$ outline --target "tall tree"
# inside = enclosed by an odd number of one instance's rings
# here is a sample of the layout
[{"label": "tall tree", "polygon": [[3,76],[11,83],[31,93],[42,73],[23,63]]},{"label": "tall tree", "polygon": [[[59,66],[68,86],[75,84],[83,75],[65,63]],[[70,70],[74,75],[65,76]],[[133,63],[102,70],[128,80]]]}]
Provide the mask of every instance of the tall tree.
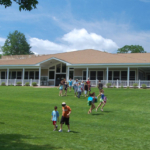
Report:
[{"label": "tall tree", "polygon": [[20,12],[23,8],[23,10],[31,11],[31,10],[36,8],[36,6],[38,3],[38,1],[36,0],[0,0],[0,5],[4,5],[5,7],[6,8],[11,6],[12,5],[12,1],[16,2],[19,6],[19,7]]},{"label": "tall tree", "polygon": [[141,46],[137,45],[126,45],[123,47],[118,49],[117,52],[118,53],[145,53],[147,52],[143,50],[145,49]]},{"label": "tall tree", "polygon": [[31,48],[29,44],[28,44],[24,34],[19,32],[17,30],[12,33],[9,33],[9,34],[4,44],[4,46],[2,46],[1,50],[4,56],[5,55],[21,55],[32,54],[34,53],[30,51]]}]

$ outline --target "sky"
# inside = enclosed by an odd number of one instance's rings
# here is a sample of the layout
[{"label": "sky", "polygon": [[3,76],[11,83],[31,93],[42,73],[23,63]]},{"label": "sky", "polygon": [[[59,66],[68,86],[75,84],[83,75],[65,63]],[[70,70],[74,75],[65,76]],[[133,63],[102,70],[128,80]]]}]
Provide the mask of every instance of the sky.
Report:
[{"label": "sky", "polygon": [[2,5],[0,5],[0,46],[3,46],[8,34],[13,32],[17,30],[25,35],[28,42],[31,46],[31,50],[36,54],[49,54],[67,52],[78,50],[89,49],[94,49],[111,53],[117,53],[117,49],[122,47],[125,45],[139,45],[143,47],[145,51],[150,52],[150,0],[38,0],[39,4],[38,3],[37,8],[30,11],[19,11],[19,7],[14,1],[11,7],[6,8]]}]

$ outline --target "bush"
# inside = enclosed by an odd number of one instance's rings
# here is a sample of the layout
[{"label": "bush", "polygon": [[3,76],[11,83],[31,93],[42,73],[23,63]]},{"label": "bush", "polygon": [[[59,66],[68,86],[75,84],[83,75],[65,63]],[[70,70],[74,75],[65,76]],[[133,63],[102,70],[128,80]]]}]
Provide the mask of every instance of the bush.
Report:
[{"label": "bush", "polygon": [[32,86],[37,86],[37,84],[38,83],[34,82],[33,81]]},{"label": "bush", "polygon": [[17,82],[17,84],[19,87],[22,83],[23,82]]},{"label": "bush", "polygon": [[142,88],[145,89],[147,88],[146,84],[142,84]]},{"label": "bush", "polygon": [[108,89],[111,85],[111,83],[108,83],[106,85]]},{"label": "bush", "polygon": [[129,85],[128,87],[127,85],[127,89],[130,89]]},{"label": "bush", "polygon": [[26,81],[25,86],[29,86],[30,85],[28,81],[27,83]]},{"label": "bush", "polygon": [[116,88],[115,84],[113,87],[114,88]]},{"label": "bush", "polygon": [[137,82],[136,84],[135,82],[133,85],[134,88],[137,88],[138,86]]},{"label": "bush", "polygon": [[6,86],[5,82],[3,82],[2,81],[1,86]]},{"label": "bush", "polygon": [[121,83],[121,88],[123,88],[123,85]]}]

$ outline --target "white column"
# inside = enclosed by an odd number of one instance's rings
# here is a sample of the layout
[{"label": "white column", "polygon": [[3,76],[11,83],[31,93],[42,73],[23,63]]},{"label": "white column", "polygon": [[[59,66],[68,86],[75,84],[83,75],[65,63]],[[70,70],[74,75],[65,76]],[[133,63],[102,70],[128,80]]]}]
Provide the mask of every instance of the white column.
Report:
[{"label": "white column", "polygon": [[87,66],[86,71],[86,80],[88,80],[88,72],[89,68]]},{"label": "white column", "polygon": [[139,82],[139,86],[138,86],[140,89],[140,79]]},{"label": "white column", "polygon": [[109,70],[108,66],[107,68],[106,73],[106,83],[108,83]]},{"label": "white column", "polygon": [[66,75],[67,77],[67,83],[69,80],[69,73],[70,67],[67,66],[67,71],[66,69],[67,73]]},{"label": "white column", "polygon": [[39,85],[37,86],[41,86],[40,85],[41,81],[40,83],[41,79],[41,67],[39,67]]},{"label": "white column", "polygon": [[24,86],[24,81],[25,69],[23,67],[22,74],[22,86]]},{"label": "white column", "polygon": [[129,86],[130,74],[130,67],[128,67],[127,76],[127,86]]},{"label": "white column", "polygon": [[6,84],[8,87],[9,79],[9,68],[7,68],[7,84]]},{"label": "white column", "polygon": [[137,67],[137,80],[139,80],[139,71]]}]

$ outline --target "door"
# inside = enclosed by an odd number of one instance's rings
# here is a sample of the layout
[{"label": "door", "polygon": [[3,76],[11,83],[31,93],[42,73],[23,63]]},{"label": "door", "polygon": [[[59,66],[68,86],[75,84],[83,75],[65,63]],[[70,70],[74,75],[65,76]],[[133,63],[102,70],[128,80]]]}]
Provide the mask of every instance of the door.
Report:
[{"label": "door", "polygon": [[66,80],[66,74],[56,74],[56,79],[55,86],[59,86],[61,80],[65,78]]}]

